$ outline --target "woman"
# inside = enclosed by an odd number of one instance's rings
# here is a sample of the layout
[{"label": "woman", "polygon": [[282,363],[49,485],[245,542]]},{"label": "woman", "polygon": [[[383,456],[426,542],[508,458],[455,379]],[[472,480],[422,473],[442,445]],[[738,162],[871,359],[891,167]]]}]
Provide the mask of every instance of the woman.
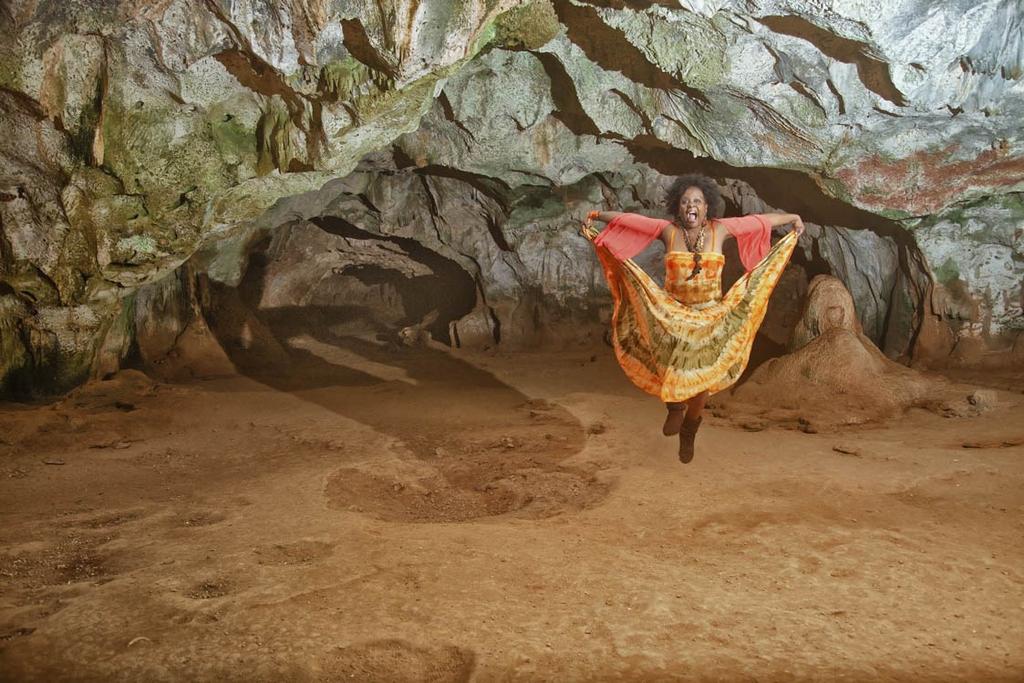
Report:
[{"label": "woman", "polygon": [[[715,182],[703,175],[688,175],[677,179],[666,194],[666,209],[673,220],[658,220],[630,213],[591,211],[582,233],[594,243],[613,296],[612,341],[620,365],[634,384],[664,401],[669,412],[663,427],[665,436],[679,434],[679,459],[687,464],[694,456],[694,442],[707,397],[734,384],[746,367],[754,337],[764,317],[768,300],[805,226],[797,214],[763,214],[724,219],[720,217],[721,197]],[[660,287],[630,259],[658,238],[666,247],[665,288]],[[736,238],[746,273],[722,296],[721,275],[724,263],[723,244],[728,238]],[[772,248],[770,241],[772,228],[792,223],[794,229]],[[609,224],[598,234],[592,226],[594,219]]]}]

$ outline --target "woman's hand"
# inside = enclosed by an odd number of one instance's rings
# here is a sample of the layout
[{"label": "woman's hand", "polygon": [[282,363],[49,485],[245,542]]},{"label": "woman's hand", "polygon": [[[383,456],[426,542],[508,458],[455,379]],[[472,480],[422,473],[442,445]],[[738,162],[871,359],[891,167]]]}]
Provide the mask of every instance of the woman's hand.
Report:
[{"label": "woman's hand", "polygon": [[573,220],[581,224],[580,230],[581,234],[584,228],[593,226],[594,221],[607,222],[620,214],[620,212],[602,212],[598,210],[592,210],[584,216],[577,211],[573,211],[570,215],[572,216]]},{"label": "woman's hand", "polygon": [[571,219],[577,226],[577,232],[582,235],[585,228],[592,225],[592,221],[589,217],[589,214],[586,214],[578,210],[572,210],[569,215]]},{"label": "woman's hand", "polygon": [[792,231],[796,231],[798,235],[802,235],[805,228],[803,221],[799,215],[790,213],[771,213],[769,214],[761,214],[769,223],[774,228],[780,228],[786,225],[792,225]]},{"label": "woman's hand", "polygon": [[792,222],[793,227],[792,230],[796,232],[798,237],[802,235],[805,229],[804,224],[800,216],[796,215],[794,220]]}]

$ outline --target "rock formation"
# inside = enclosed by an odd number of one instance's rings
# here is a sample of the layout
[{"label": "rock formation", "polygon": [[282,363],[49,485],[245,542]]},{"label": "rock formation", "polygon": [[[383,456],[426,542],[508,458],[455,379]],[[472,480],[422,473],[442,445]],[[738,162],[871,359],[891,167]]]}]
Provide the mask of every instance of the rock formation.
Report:
[{"label": "rock formation", "polygon": [[865,336],[854,310],[853,298],[839,279],[831,276],[817,276],[811,282],[802,316],[794,328],[790,344],[791,353],[768,360],[753,371],[747,380],[724,395],[713,398],[716,412],[744,425],[762,425],[761,419],[793,426],[808,431],[839,428],[892,418],[913,407],[925,408],[949,416],[967,416],[984,410],[963,386],[958,387],[941,378],[906,367],[889,359]]},{"label": "rock formation", "polygon": [[833,329],[846,330],[859,337],[863,335],[863,329],[857,317],[853,298],[840,279],[829,276],[819,275],[812,280],[809,286],[803,314],[793,329],[788,346],[790,352],[801,349],[816,338]]},{"label": "rock formation", "polygon": [[[795,264],[794,293],[818,273],[836,275],[849,287],[865,335],[893,359],[922,354],[943,363],[953,348],[1014,338],[1021,326],[1023,156],[1018,114],[1024,102],[1024,16],[1015,0],[822,4],[805,0],[740,0],[467,2],[202,0],[71,2],[16,0],[0,7],[0,150],[0,394],[58,391],[127,363],[167,358],[168,324],[213,338],[211,301],[234,301],[231,318],[275,351],[259,318],[274,300],[290,306],[370,306],[396,332],[429,314],[401,293],[404,281],[430,277],[435,299],[454,299],[432,325],[431,337],[462,345],[530,345],[593,335],[608,305],[589,247],[574,234],[571,214],[596,206],[656,213],[667,176],[696,168],[719,179],[734,213],[773,207],[802,213],[811,225]],[[320,247],[315,268],[324,278],[275,270]],[[267,301],[227,291],[259,278],[270,287]],[[794,317],[791,309],[772,336],[777,345]]]}]

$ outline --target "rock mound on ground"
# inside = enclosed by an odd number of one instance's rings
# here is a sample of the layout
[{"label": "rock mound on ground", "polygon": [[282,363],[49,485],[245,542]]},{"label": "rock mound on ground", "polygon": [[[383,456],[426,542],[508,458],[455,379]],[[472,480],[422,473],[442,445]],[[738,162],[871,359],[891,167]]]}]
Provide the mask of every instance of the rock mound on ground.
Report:
[{"label": "rock mound on ground", "polygon": [[803,424],[830,426],[862,423],[900,414],[913,405],[922,405],[932,398],[945,392],[946,383],[900,365],[888,359],[863,335],[851,330],[837,327],[827,330],[792,354],[770,360],[756,370],[746,382],[735,389],[723,404],[730,414],[754,414],[775,420],[797,419]]},{"label": "rock mound on ground", "polygon": [[742,424],[769,421],[784,425],[788,423],[807,431],[882,420],[902,414],[910,407],[923,407],[950,417],[965,417],[982,411],[967,399],[967,394],[943,379],[927,375],[890,360],[862,333],[851,296],[839,278],[821,275],[812,280],[801,320],[796,324],[790,344],[792,353],[768,361],[756,369],[746,382],[714,401],[716,412]]}]

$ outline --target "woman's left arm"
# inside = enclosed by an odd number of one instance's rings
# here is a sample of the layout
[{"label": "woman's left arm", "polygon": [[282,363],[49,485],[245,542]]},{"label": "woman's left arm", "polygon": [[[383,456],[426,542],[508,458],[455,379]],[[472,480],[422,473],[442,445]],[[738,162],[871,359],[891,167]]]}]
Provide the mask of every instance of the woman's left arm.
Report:
[{"label": "woman's left arm", "polygon": [[800,236],[803,232],[805,227],[800,216],[796,214],[784,213],[772,213],[768,214],[760,214],[769,222],[773,228],[793,223],[793,229]]}]

